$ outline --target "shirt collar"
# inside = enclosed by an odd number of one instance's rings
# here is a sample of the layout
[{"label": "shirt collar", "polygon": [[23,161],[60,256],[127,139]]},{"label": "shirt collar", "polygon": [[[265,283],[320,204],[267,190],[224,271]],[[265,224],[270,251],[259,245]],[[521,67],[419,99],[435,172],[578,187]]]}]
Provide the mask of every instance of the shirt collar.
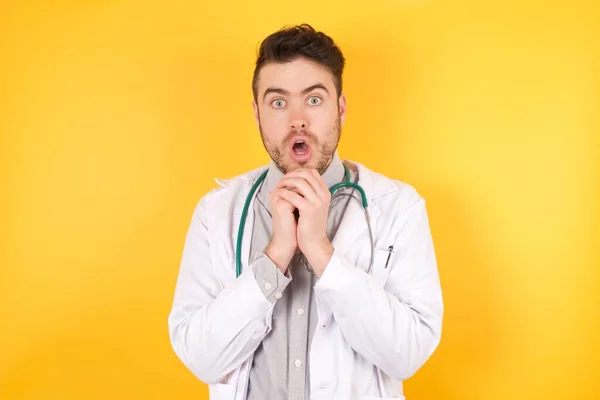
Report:
[{"label": "shirt collar", "polygon": [[[259,190],[257,197],[264,206],[270,211],[270,206],[268,197],[271,192],[284,175],[279,169],[273,161],[270,161],[268,168],[268,172],[263,184]],[[329,188],[343,181],[345,173],[345,169],[337,151],[333,155],[332,161],[323,173],[322,177],[327,187]]]}]

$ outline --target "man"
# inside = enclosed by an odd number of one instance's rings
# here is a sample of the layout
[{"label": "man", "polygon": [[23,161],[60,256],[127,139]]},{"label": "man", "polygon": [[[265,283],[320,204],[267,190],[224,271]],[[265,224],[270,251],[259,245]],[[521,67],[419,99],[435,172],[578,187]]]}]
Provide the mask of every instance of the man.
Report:
[{"label": "man", "polygon": [[[402,381],[413,375],[433,353],[440,341],[443,310],[441,289],[424,200],[410,185],[377,174],[358,162],[340,160],[337,147],[346,112],[346,101],[342,91],[343,55],[331,38],[306,24],[280,30],[266,38],[261,44],[253,78],[254,114],[271,164],[223,182],[198,202],[187,235],[169,323],[170,339],[176,355],[198,378],[209,385],[211,399],[261,400],[270,399],[371,399],[404,398]],[[366,219],[359,190],[355,186],[344,187],[331,194],[329,188],[344,181],[346,172],[351,183],[358,184],[364,190],[370,219]],[[241,246],[241,275],[236,276],[238,239]],[[247,215],[243,209],[254,185],[257,189],[250,201]],[[242,227],[238,227],[242,216],[248,216]],[[265,181],[258,180],[265,170]]]}]

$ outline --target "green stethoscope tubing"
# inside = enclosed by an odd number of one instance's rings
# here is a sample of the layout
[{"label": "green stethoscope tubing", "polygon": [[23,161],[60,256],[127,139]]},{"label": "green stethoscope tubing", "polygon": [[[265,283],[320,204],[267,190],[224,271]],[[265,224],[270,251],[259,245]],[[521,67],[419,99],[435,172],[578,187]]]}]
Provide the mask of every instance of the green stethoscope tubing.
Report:
[{"label": "green stethoscope tubing", "polygon": [[[242,268],[241,257],[241,252],[244,228],[250,204],[255,192],[266,177],[268,170],[265,170],[255,182],[246,198],[239,225],[236,246],[236,277],[240,277]],[[340,182],[329,189],[332,196],[339,188],[348,187],[354,188],[359,191],[369,227],[369,230],[371,242],[371,261],[369,267],[369,271],[373,262],[373,244],[372,235],[370,229],[369,216],[367,211],[368,203],[366,195],[364,191],[360,185],[350,182],[350,175],[347,167],[344,165],[345,174],[344,175],[344,182]]]}]

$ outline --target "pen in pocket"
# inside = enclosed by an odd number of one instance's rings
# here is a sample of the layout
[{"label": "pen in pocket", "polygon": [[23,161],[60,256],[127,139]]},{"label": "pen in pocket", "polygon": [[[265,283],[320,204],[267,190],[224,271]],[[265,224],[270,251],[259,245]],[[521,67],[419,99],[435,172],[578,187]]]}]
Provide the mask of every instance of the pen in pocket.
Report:
[{"label": "pen in pocket", "polygon": [[385,268],[384,268],[385,270],[388,266],[391,255],[393,251],[393,245],[390,245],[388,249],[388,256],[386,261]]}]

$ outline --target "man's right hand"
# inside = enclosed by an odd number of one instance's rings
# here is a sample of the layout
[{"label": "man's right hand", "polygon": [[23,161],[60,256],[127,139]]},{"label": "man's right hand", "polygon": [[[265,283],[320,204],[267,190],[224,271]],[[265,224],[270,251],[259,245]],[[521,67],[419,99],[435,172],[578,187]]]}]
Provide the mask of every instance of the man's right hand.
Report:
[{"label": "man's right hand", "polygon": [[282,273],[286,273],[289,264],[297,248],[297,222],[294,215],[295,207],[277,194],[281,191],[290,189],[282,188],[277,188],[272,191],[269,196],[271,205],[273,237],[265,250],[265,254],[272,260]]}]

